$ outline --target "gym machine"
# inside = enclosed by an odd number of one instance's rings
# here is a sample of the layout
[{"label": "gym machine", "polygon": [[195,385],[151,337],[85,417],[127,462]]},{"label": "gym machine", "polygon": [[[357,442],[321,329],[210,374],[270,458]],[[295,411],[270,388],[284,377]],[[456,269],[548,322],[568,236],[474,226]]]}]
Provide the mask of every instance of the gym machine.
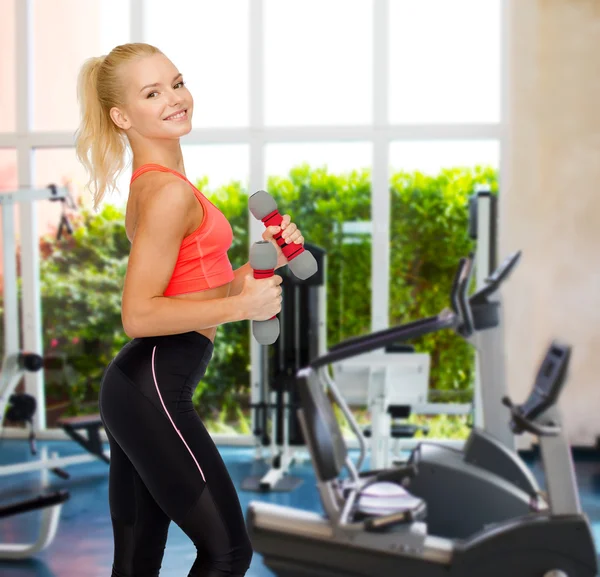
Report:
[{"label": "gym machine", "polygon": [[[422,468],[421,453],[417,449],[405,467],[359,473],[349,454],[331,404],[323,386],[327,366],[333,362],[379,349],[391,343],[444,329],[453,329],[470,336],[478,323],[487,323],[494,314],[494,307],[482,309],[466,296],[473,269],[472,259],[462,259],[456,276],[451,297],[452,306],[436,316],[346,342],[300,371],[296,380],[301,400],[299,417],[315,471],[324,515],[267,503],[251,502],[247,514],[247,522],[254,549],[263,556],[264,562],[278,577],[375,577],[400,574],[410,577],[427,577],[484,575],[488,577],[596,577],[598,568],[594,542],[589,521],[581,510],[570,448],[561,429],[557,402],[566,378],[571,349],[557,342],[550,346],[540,367],[531,393],[525,403],[516,406],[505,396],[496,408],[499,413],[503,404],[510,410],[509,428],[515,436],[527,431],[539,438],[547,488],[547,505],[536,499],[522,515],[500,510],[498,517],[484,520],[465,535],[462,526],[464,517],[485,503],[474,492],[472,501],[463,500],[460,514],[441,510],[457,527],[453,537],[438,534],[429,521],[436,508],[445,508],[454,497],[451,487],[442,504],[433,504],[413,491],[413,481]],[[472,475],[489,488],[489,500],[503,491],[508,495],[522,490],[508,479],[516,479],[506,467],[490,467],[488,462],[473,466]],[[498,463],[512,463],[513,472],[526,466],[514,451],[510,451],[499,441],[489,435],[489,453],[498,455]],[[330,392],[360,440],[360,430],[335,384],[329,381]],[[507,276],[515,256],[504,263],[491,279]],[[447,491],[444,478],[437,478],[437,491]],[[348,477],[341,477],[344,469],[348,471]]]},{"label": "gym machine", "polygon": [[[502,414],[497,408],[501,400],[508,394],[505,369],[504,344],[504,330],[502,322],[502,301],[500,293],[496,291],[485,293],[486,302],[484,306],[496,307],[497,322],[487,330],[474,332],[472,342],[477,352],[475,359],[475,382],[473,406],[474,424],[496,438],[509,450],[514,451],[516,447],[514,436]],[[469,235],[477,244],[475,268],[476,291],[482,291],[488,284],[487,279],[497,267],[497,255],[498,199],[489,189],[483,188],[474,193],[469,200]],[[474,307],[480,306],[476,301]]]},{"label": "gym machine", "polygon": [[[21,353],[21,318],[17,290],[17,253],[14,214],[14,205],[19,204],[29,210],[36,201],[60,202],[62,207],[57,233],[58,241],[65,234],[72,234],[72,227],[65,209],[75,209],[76,205],[68,188],[51,184],[43,188],[25,188],[0,194],[0,205],[2,212],[3,294],[4,308],[4,358]],[[78,417],[66,417],[56,423],[87,452],[62,458],[53,453],[50,457],[26,462],[0,466],[0,477],[40,470],[50,470],[67,479],[69,475],[61,468],[72,465],[87,463],[99,459],[109,463],[109,454],[102,449],[99,431],[102,424],[98,415]],[[41,325],[39,301],[39,257],[37,228],[34,223],[32,230],[22,232],[23,255],[21,263],[24,299],[23,324],[28,332],[22,339],[40,343],[33,348],[41,347]],[[45,428],[45,410],[31,411],[31,407],[37,405],[44,407],[43,371],[25,372],[25,391],[18,393],[12,390],[0,399],[0,432],[5,426],[5,411],[8,406],[14,416],[24,412],[30,414],[31,436],[35,428]],[[65,370],[64,361],[56,356],[44,356],[43,365],[46,370]],[[17,419],[21,422],[27,422],[27,418]],[[86,435],[81,434],[82,429],[86,431]]]},{"label": "gym machine", "polygon": [[[465,537],[488,523],[529,513],[532,506],[541,509],[547,506],[540,493],[539,487],[531,471],[502,443],[483,428],[473,427],[461,451],[440,442],[420,442],[411,453],[408,461],[419,460],[418,472],[411,477],[411,493],[425,500],[429,505],[428,528],[437,535],[454,538]],[[468,259],[462,264],[455,278],[450,299],[456,322],[449,327],[444,323],[429,322],[426,332],[422,332],[421,321],[388,329],[387,335],[395,335],[401,343],[430,333],[449,328],[472,344],[475,333],[497,325],[499,310],[496,302],[490,299],[515,268],[521,255],[518,251],[506,259],[487,281],[489,285],[467,297],[473,271],[473,259]],[[370,345],[377,333],[346,341],[332,348],[332,363],[340,349],[346,350],[349,344],[358,347]],[[357,463],[358,471],[363,467],[366,445],[359,428],[350,423],[359,441],[360,451]],[[489,483],[489,478],[481,471],[493,473],[505,481],[501,483]],[[460,275],[461,270],[468,274],[463,286]],[[330,390],[340,391],[336,384],[330,383]],[[330,378],[324,369],[321,373],[323,379]],[[358,348],[355,353],[365,352]]]},{"label": "gym machine", "polygon": [[[371,426],[365,427],[362,434],[369,439],[370,468],[374,469],[387,468],[401,461],[398,453],[403,441],[413,438],[418,431],[428,434],[427,428],[397,420],[406,418],[411,414],[474,414],[474,424],[495,437],[511,450],[515,449],[514,438],[504,421],[498,418],[498,412],[491,409],[507,392],[504,369],[503,329],[501,319],[501,300],[497,291],[489,291],[482,297],[484,306],[497,308],[494,322],[486,324],[484,332],[478,330],[473,334],[471,343],[476,348],[474,395],[472,404],[454,403],[432,403],[427,401],[429,382],[430,360],[428,353],[416,353],[411,345],[390,345],[383,351],[375,351],[332,364],[333,378],[349,406],[367,406],[371,415]],[[468,202],[468,236],[477,243],[474,274],[476,290],[481,291],[488,285],[487,280],[497,266],[497,197],[483,187],[472,194]],[[457,445],[448,441],[447,445]]]},{"label": "gym machine", "polygon": [[[430,364],[430,355],[426,353],[416,353],[413,346],[399,345],[390,345],[383,350],[359,355],[333,364],[333,377],[341,393],[349,406],[367,406],[370,416],[370,424],[363,428],[363,434],[369,441],[369,464],[372,469],[390,468],[399,456],[399,444],[402,439],[413,439],[418,431],[428,434],[428,427],[405,422],[411,413],[430,413],[441,409],[436,405],[428,403]],[[444,404],[441,410],[449,410],[448,404]]]},{"label": "gym machine", "polygon": [[254,435],[256,442],[256,460],[263,460],[263,449],[268,449],[270,456],[270,468],[265,474],[247,476],[242,482],[241,489],[247,491],[271,492],[285,492],[292,491],[301,484],[302,480],[289,474],[294,463],[300,460],[300,450],[305,450],[305,442],[297,419],[298,397],[296,386],[297,371],[325,352],[326,348],[326,253],[322,248],[306,243],[303,248],[314,255],[319,271],[305,280],[301,280],[289,271],[289,267],[280,268],[276,273],[282,276],[282,310],[278,316],[280,323],[280,335],[274,345],[261,347],[261,384],[259,398],[251,404],[255,417]]},{"label": "gym machine", "polygon": [[[29,446],[34,459],[0,466],[0,477],[38,471],[42,472],[42,485],[46,486],[48,472],[66,480],[70,476],[62,467],[89,462],[100,457],[101,448],[96,455],[82,443],[88,454],[60,457],[53,452],[48,459],[45,447],[37,454],[35,430],[45,427],[45,405],[42,369],[55,369],[55,359],[22,349],[41,349],[41,323],[40,314],[38,233],[33,203],[44,200],[61,203],[62,208],[56,239],[73,232],[66,210],[77,208],[68,188],[52,184],[44,188],[27,188],[0,193],[0,206],[2,210],[3,302],[4,353],[0,375],[0,435],[5,436],[7,421],[29,425]],[[54,538],[58,525],[62,506],[69,498],[68,491],[52,491],[18,502],[9,503],[0,507],[0,524],[10,523],[20,515],[32,511],[40,511],[41,515],[37,540],[32,543],[0,543],[0,559],[12,560],[29,558],[50,545]],[[32,211],[33,225],[21,231],[22,245],[21,273],[23,280],[23,310],[19,306],[17,276],[17,251],[14,215],[15,204],[20,204],[23,211]],[[25,381],[24,391],[16,392],[21,381]],[[21,334],[21,322],[26,330]]]},{"label": "gym machine", "polygon": [[[5,520],[33,510],[41,510],[41,521],[37,539],[31,543],[16,543],[0,544],[0,560],[9,560],[26,559],[40,552],[52,543],[57,530],[63,503],[70,499],[67,491],[60,490],[40,494],[36,497],[0,506],[0,523],[6,522]],[[25,353],[19,352],[5,355],[0,374],[0,432],[2,427],[3,418],[5,414],[9,420],[29,422],[32,428],[30,439],[32,453],[37,454],[33,432],[33,426],[32,417],[36,409],[36,403],[34,398],[29,396],[14,396],[14,391],[26,372],[34,372],[40,370],[43,366],[44,362],[41,356],[34,353]],[[60,476],[64,474],[60,469],[52,471]]]}]

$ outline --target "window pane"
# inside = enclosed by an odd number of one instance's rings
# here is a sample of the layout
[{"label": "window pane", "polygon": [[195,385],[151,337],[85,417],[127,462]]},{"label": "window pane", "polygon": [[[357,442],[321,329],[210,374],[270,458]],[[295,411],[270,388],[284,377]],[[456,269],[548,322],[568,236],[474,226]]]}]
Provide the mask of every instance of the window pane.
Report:
[{"label": "window pane", "polygon": [[[73,148],[61,148],[49,149],[37,149],[34,157],[35,167],[35,183],[39,186],[45,186],[52,183],[61,185],[67,182],[71,182],[71,190],[74,197],[81,197],[86,207],[92,207],[92,196],[85,187],[88,177],[83,167],[79,162]],[[129,164],[117,180],[117,190],[107,193],[102,203],[124,207],[127,200],[131,175],[131,167]],[[53,202],[48,208],[52,220],[57,222],[60,215],[61,206]],[[40,227],[43,224],[40,217]]]},{"label": "window pane", "polygon": [[289,213],[300,229],[307,242],[324,248],[327,253],[327,321],[328,347],[347,338],[369,333],[371,326],[371,194],[370,170],[372,153],[371,143],[348,143],[269,144],[266,149],[267,190],[277,198],[281,213]]},{"label": "window pane", "polygon": [[8,132],[16,130],[16,65],[15,30],[15,0],[0,0],[0,86],[3,88],[0,91],[0,110],[2,110],[2,115],[0,115],[0,132]]},{"label": "window pane", "polygon": [[121,0],[54,0],[50,2],[43,0],[33,0],[33,80],[34,100],[33,121],[35,130],[75,130],[79,121],[79,111],[76,92],[76,80],[80,67],[87,58],[106,54],[115,46],[129,41],[129,3]]},{"label": "window pane", "polygon": [[395,123],[441,123],[498,122],[500,117],[500,89],[501,13],[500,0],[418,0],[390,0],[390,122]]},{"label": "window pane", "polygon": [[371,169],[372,144],[363,142],[335,143],[324,143],[287,143],[267,144],[265,152],[265,161],[266,173],[268,177],[277,176],[287,176],[290,170],[305,163],[314,168],[326,167],[330,173],[335,174],[364,169]]},{"label": "window pane", "polygon": [[[460,258],[468,255],[473,248],[468,232],[468,198],[479,185],[487,185],[496,191],[499,162],[499,143],[495,141],[469,142],[393,142],[390,149],[391,179],[391,225],[390,292],[389,315],[391,325],[401,324],[436,314],[450,305],[450,294],[453,278]],[[416,340],[413,344],[419,352],[428,352],[431,356],[430,401],[470,402],[473,373],[473,348],[451,331],[442,331]]]},{"label": "window pane", "polygon": [[18,185],[17,160],[17,155],[16,150],[10,149],[0,149],[0,191],[13,191],[17,189]]},{"label": "window pane", "polygon": [[195,184],[206,179],[208,183],[201,185],[208,190],[212,190],[234,182],[240,182],[244,190],[247,190],[249,170],[249,147],[245,145],[182,145],[186,174],[189,180]]},{"label": "window pane", "polygon": [[368,124],[372,119],[372,0],[265,0],[265,121],[267,125]]},{"label": "window pane", "polygon": [[392,170],[417,171],[431,175],[437,175],[442,169],[449,168],[466,167],[470,168],[479,165],[491,166],[495,169],[499,169],[500,144],[495,140],[473,141],[462,141],[446,141],[392,142],[390,146],[390,162]]},{"label": "window pane", "polygon": [[194,98],[195,107],[193,121],[194,127],[237,126],[247,126],[249,121],[249,61],[248,57],[249,41],[249,0],[230,0],[226,2],[215,0],[180,0],[174,8],[167,8],[164,0],[148,0],[144,3],[145,15],[145,39],[160,48],[181,72]]}]

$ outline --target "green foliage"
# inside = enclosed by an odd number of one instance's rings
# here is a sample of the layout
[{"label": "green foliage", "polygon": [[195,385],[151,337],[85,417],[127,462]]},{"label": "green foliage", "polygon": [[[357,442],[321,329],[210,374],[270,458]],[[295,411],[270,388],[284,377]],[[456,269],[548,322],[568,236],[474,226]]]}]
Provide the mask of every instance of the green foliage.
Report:
[{"label": "green foliage", "polygon": [[[66,385],[70,414],[95,409],[101,375],[109,361],[128,340],[121,325],[121,292],[130,246],[125,234],[123,209],[106,204],[98,214],[81,209],[74,237],[59,241],[47,236],[42,242],[41,280],[45,351],[63,354],[76,372],[68,381],[49,374],[49,398],[64,398]],[[396,173],[391,176],[391,218],[390,324],[402,323],[435,314],[447,305],[451,283],[458,260],[473,248],[467,236],[467,200],[477,184],[485,183],[497,188],[495,171],[485,168],[445,170],[433,177],[417,173]],[[333,175],[325,169],[301,165],[292,170],[287,177],[270,177],[266,186],[282,210],[298,223],[307,241],[327,251],[327,339],[330,346],[347,338],[371,331],[371,178],[368,169]],[[218,329],[213,358],[206,375],[193,394],[199,414],[210,422],[212,430],[227,431],[234,425],[238,431],[249,432],[249,323],[226,324]],[[472,349],[449,331],[422,338],[412,344],[432,355],[431,388],[456,400],[468,400],[473,375]],[[246,262],[249,253],[247,191],[236,181],[212,191],[204,180],[197,185],[223,212],[234,230],[234,242],[229,254],[234,270]],[[452,430],[452,436],[461,436],[459,425],[440,422],[440,430]]]},{"label": "green foliage", "polygon": [[[433,177],[418,173],[396,173],[391,178],[391,249],[390,324],[398,324],[436,314],[449,304],[449,295],[458,260],[474,249],[473,244],[467,234],[468,220],[467,200],[479,184],[489,185],[493,193],[497,193],[497,176],[495,171],[489,168],[476,167],[472,169],[448,169]],[[438,392],[436,400],[463,402],[470,400],[470,388],[473,378],[474,349],[450,330],[419,338],[413,343],[417,351],[428,352],[431,356],[431,389]]]},{"label": "green foliage", "polygon": [[95,214],[81,207],[73,236],[57,241],[49,235],[41,240],[41,262],[40,271],[43,319],[43,348],[46,354],[64,358],[68,366],[63,370],[46,371],[48,401],[64,399],[65,393],[69,400],[68,415],[97,411],[97,396],[103,371],[114,355],[129,340],[122,329],[121,316],[121,297],[129,250],[129,245],[125,232],[123,211],[106,204],[100,213]]},{"label": "green foliage", "polygon": [[267,191],[274,197],[284,213],[290,214],[292,221],[297,222],[306,240],[326,250],[327,256],[327,335],[329,346],[351,337],[369,333],[371,325],[371,242],[369,234],[348,234],[343,230],[346,223],[368,223],[371,218],[371,191],[370,174],[368,170],[355,171],[341,175],[330,174],[326,168],[311,169],[307,164],[291,170],[288,178],[269,178]]}]

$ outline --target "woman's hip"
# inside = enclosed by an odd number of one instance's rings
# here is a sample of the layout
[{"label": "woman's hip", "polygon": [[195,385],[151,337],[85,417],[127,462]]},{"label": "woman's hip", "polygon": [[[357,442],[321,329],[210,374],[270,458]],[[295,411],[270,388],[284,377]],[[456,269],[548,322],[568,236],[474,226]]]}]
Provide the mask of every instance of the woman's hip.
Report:
[{"label": "woman's hip", "polygon": [[109,408],[112,400],[119,403],[123,401],[123,387],[131,388],[148,399],[159,409],[167,410],[171,414],[193,410],[192,395],[198,383],[204,375],[213,352],[213,343],[206,337],[196,332],[154,337],[136,338],[125,345],[108,366],[103,377],[100,392],[100,408],[104,414]]}]

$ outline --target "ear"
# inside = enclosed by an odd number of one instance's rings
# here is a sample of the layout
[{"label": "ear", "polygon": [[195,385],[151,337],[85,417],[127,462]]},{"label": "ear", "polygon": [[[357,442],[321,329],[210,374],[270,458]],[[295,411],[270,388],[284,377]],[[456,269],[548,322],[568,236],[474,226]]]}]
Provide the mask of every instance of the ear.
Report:
[{"label": "ear", "polygon": [[123,111],[116,107],[112,107],[110,111],[110,116],[112,120],[116,126],[123,130],[127,130],[131,127],[131,123],[127,115]]}]

